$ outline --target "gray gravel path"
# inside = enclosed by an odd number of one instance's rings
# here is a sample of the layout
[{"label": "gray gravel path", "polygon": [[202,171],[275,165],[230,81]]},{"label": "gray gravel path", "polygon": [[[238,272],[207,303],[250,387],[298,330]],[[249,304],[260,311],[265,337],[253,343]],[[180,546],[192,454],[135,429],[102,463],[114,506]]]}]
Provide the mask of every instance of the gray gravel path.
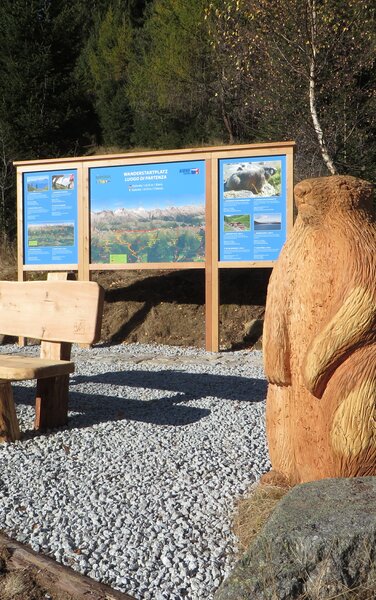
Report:
[{"label": "gray gravel path", "polygon": [[[20,442],[0,445],[0,528],[13,537],[81,572],[141,599],[209,600],[235,562],[236,541],[230,529],[234,503],[269,466],[265,442],[264,407],[266,388],[260,351],[245,351],[214,354],[192,348],[133,344],[87,349],[73,348],[76,371],[71,378],[69,426],[38,436],[31,430],[34,412],[31,382],[15,384],[17,410],[24,435]],[[4,345],[0,352],[37,353],[38,347],[19,348]]]}]

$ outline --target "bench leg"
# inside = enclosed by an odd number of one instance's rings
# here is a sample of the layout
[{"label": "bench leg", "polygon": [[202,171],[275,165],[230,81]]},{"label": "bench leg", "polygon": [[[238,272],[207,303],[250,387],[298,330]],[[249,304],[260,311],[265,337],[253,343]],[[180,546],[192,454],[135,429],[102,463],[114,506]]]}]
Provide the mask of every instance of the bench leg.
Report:
[{"label": "bench leg", "polygon": [[20,439],[20,431],[13,398],[13,394],[10,381],[0,381],[0,442],[12,442]]},{"label": "bench leg", "polygon": [[68,403],[69,381],[69,375],[65,375],[54,377],[41,379],[37,380],[36,400],[35,409],[35,421],[34,425],[36,430],[52,429],[66,425],[68,418]]}]

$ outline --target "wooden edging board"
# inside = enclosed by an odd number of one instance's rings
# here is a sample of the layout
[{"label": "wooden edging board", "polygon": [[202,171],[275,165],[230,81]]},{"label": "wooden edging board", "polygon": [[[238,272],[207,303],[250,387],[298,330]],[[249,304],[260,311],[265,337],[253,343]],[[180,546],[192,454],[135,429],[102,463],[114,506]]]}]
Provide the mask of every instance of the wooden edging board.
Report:
[{"label": "wooden edging board", "polygon": [[70,595],[76,600],[85,600],[89,598],[92,600],[135,600],[130,595],[114,590],[110,587],[78,573],[71,568],[58,563],[49,557],[35,552],[30,548],[13,540],[4,534],[0,533],[0,548],[6,549],[9,553],[10,557],[6,562],[7,571],[13,571],[32,567],[36,569],[40,575],[39,579],[45,584],[50,593],[64,592]]},{"label": "wooden edging board", "polygon": [[[239,172],[243,168],[242,161],[248,167],[255,164],[259,166],[280,163],[280,171],[283,175],[280,194],[284,205],[278,218],[283,221],[283,235],[287,236],[293,225],[293,164],[294,142],[278,142],[273,143],[195,148],[176,150],[76,157],[15,162],[17,169],[18,280],[24,280],[30,271],[77,271],[79,280],[90,280],[92,271],[105,270],[142,270],[205,269],[205,324],[206,350],[215,352],[219,351],[219,319],[220,269],[237,268],[272,268],[278,256],[251,259],[243,258],[240,252],[226,259],[226,241],[231,237],[224,232],[224,212],[231,203],[225,197],[223,178],[226,169],[232,162]],[[192,262],[114,262],[100,263],[91,261],[91,249],[92,243],[90,214],[91,208],[91,173],[109,172],[115,174],[116,168],[133,169],[143,169],[163,166],[171,170],[180,163],[193,163],[199,161],[204,166],[205,224],[205,258]],[[31,199],[29,204],[38,204],[38,195],[26,192],[26,181],[31,181],[33,177],[47,180],[70,171],[74,177],[74,201],[77,205],[75,214],[70,216],[75,233],[75,260],[66,263],[61,259],[34,262],[26,259],[25,239],[30,243],[25,205],[25,198],[28,193]],[[248,230],[256,229],[256,214],[248,208],[249,215],[239,214],[243,218],[248,218]],[[53,204],[54,197],[52,192],[44,198]],[[262,196],[255,198],[250,194],[248,200],[261,200]],[[238,208],[232,214],[233,218],[242,210]],[[245,234],[238,229],[238,240]],[[241,252],[246,256],[245,241]],[[265,212],[272,212],[271,203]],[[40,257],[43,257],[43,248]]]}]

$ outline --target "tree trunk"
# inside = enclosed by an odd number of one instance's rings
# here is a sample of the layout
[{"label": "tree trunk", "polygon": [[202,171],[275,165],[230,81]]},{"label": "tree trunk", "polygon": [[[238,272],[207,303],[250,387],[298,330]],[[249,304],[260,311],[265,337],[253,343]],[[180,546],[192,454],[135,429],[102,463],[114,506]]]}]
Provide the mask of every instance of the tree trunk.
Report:
[{"label": "tree trunk", "polygon": [[324,135],[317,113],[316,102],[316,32],[316,0],[311,0],[308,5],[310,9],[311,23],[310,29],[311,31],[311,55],[309,81],[309,95],[310,111],[313,124],[320,148],[321,154],[324,162],[327,168],[332,175],[337,174],[337,170],[332,159],[329,154]]}]

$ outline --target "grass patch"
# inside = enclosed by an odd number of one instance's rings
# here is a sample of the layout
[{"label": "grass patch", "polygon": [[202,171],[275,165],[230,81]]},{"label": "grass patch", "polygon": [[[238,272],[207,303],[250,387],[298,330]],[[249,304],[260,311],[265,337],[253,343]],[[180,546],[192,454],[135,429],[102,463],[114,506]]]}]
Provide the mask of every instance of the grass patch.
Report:
[{"label": "grass patch", "polygon": [[290,488],[274,485],[267,485],[259,484],[256,488],[252,489],[247,496],[238,501],[237,508],[234,520],[234,532],[239,541],[239,551],[243,553],[258,534],[274,510],[279,501],[287,494]]},{"label": "grass patch", "polygon": [[5,241],[0,241],[0,255],[1,275],[1,279],[17,279],[17,249],[15,244],[10,244]]}]

